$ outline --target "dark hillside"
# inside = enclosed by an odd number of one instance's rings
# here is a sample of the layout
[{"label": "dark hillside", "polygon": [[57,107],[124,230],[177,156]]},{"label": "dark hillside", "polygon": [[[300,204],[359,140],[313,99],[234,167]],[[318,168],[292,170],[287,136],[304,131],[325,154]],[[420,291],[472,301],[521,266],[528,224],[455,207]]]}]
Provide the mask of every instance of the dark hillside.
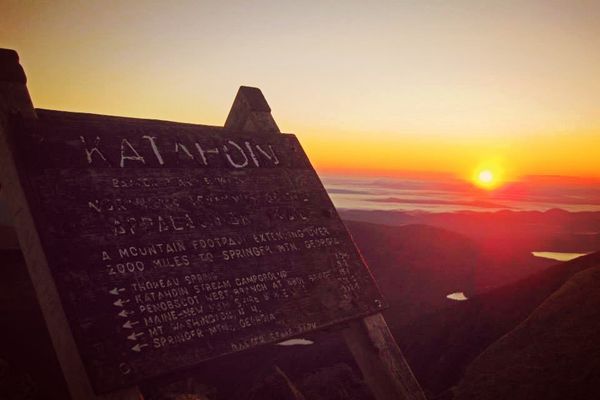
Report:
[{"label": "dark hillside", "polygon": [[458,382],[468,364],[488,346],[510,331],[529,316],[532,311],[550,296],[575,274],[600,264],[600,252],[563,263],[557,264],[523,280],[472,298],[467,301],[454,303],[443,310],[423,317],[415,322],[393,332],[421,384],[433,394],[438,394]]},{"label": "dark hillside", "polygon": [[549,400],[584,400],[600,398],[600,290],[600,260],[596,259],[595,265],[577,273],[541,304],[526,320],[479,355],[467,370],[464,378],[456,390],[456,400],[542,399]]},{"label": "dark hillside", "polygon": [[476,244],[464,236],[439,228],[423,225],[409,225],[397,227],[350,221],[344,221],[365,259],[386,299],[390,304],[390,310],[384,313],[390,327],[399,327],[422,315],[430,313],[447,305],[452,302],[445,297],[452,292],[473,293],[474,276],[480,262],[480,252]]}]

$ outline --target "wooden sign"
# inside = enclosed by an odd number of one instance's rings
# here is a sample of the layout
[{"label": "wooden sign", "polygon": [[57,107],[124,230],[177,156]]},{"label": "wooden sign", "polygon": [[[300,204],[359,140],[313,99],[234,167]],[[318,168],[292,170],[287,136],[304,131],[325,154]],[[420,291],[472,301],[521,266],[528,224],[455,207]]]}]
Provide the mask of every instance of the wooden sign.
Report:
[{"label": "wooden sign", "polygon": [[14,120],[10,130],[18,170],[65,312],[95,391],[106,392],[218,356],[293,337],[309,331],[381,311],[383,303],[377,288],[296,137],[288,134],[247,134],[205,126],[39,110],[35,120]]},{"label": "wooden sign", "polygon": [[346,321],[338,326],[376,400],[426,400],[423,393],[379,311],[384,307],[380,294],[295,136],[281,133],[259,88],[240,87],[224,128],[34,109],[26,85],[26,77],[15,51],[0,48],[0,193],[10,212],[33,286],[72,400],[139,400],[144,397],[135,383],[171,371],[185,369],[204,360],[274,342]]}]

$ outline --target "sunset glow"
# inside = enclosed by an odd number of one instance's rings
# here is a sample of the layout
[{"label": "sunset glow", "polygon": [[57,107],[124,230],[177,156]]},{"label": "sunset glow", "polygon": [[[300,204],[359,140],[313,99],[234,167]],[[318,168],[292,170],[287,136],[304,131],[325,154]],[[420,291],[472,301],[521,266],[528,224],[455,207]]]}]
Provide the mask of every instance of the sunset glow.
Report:
[{"label": "sunset glow", "polygon": [[365,174],[401,174],[406,171],[449,173],[472,182],[473,166],[485,157],[501,157],[517,176],[554,175],[600,178],[600,88],[599,83],[600,3],[518,2],[401,2],[370,4],[357,1],[337,2],[178,2],[176,6],[160,2],[117,2],[108,7],[102,2],[3,2],[0,6],[0,47],[16,48],[28,76],[28,87],[36,107],[222,125],[240,84],[261,87],[282,131],[296,133],[318,171],[338,171]]}]

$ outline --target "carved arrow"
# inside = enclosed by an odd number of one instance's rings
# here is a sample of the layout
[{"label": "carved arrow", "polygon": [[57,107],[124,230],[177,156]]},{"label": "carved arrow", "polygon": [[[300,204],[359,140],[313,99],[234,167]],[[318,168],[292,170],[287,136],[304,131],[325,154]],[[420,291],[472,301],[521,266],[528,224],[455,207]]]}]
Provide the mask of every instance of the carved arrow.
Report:
[{"label": "carved arrow", "polygon": [[117,314],[121,317],[126,318],[130,315],[133,315],[134,313],[130,311],[124,310],[122,310]]},{"label": "carved arrow", "polygon": [[144,334],[143,332],[137,333],[134,332],[128,336],[127,337],[128,339],[133,341],[137,341],[139,336],[143,336]]},{"label": "carved arrow", "polygon": [[119,293],[119,292],[123,292],[126,290],[123,288],[114,288],[110,290],[109,293],[113,295],[117,295],[118,297]]},{"label": "carved arrow", "polygon": [[131,347],[131,351],[132,350],[136,352],[141,352],[142,348],[149,346],[146,344],[136,344],[135,346]]},{"label": "carved arrow", "polygon": [[113,303],[113,305],[121,307],[124,307],[124,303],[125,304],[129,302],[129,300],[125,300],[119,299]]},{"label": "carved arrow", "polygon": [[139,323],[138,321],[128,321],[122,325],[125,328],[129,329],[133,329],[133,325],[135,325]]}]

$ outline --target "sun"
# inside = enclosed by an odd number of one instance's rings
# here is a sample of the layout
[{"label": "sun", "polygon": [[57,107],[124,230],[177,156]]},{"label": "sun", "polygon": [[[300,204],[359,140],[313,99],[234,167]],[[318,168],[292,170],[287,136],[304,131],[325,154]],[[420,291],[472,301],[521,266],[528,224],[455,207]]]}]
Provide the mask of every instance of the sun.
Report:
[{"label": "sun", "polygon": [[494,180],[494,175],[492,171],[488,169],[479,172],[478,176],[478,180],[481,184],[485,184],[487,185],[491,184]]},{"label": "sun", "polygon": [[491,168],[482,168],[477,170],[474,176],[473,180],[475,184],[479,187],[487,190],[491,190],[499,186],[500,182],[500,172]]}]

